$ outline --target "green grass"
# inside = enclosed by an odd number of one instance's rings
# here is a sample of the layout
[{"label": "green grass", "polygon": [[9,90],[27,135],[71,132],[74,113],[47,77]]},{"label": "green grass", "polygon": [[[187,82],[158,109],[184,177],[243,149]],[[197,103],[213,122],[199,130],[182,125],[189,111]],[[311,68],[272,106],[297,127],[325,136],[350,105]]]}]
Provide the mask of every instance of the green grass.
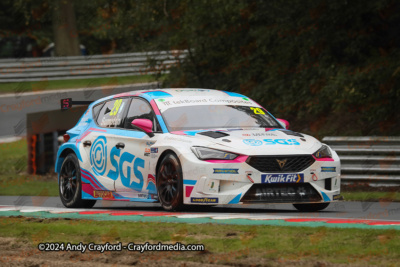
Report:
[{"label": "green grass", "polygon": [[4,143],[0,144],[0,195],[9,195],[54,196],[58,196],[58,189],[55,175],[49,176],[28,175],[26,172],[27,166],[27,144],[25,139],[19,141],[10,143]]},{"label": "green grass", "polygon": [[400,193],[398,192],[383,192],[379,191],[363,192],[354,191],[346,192],[346,191],[341,193],[341,194],[347,202],[348,201],[400,201]]},{"label": "green grass", "polygon": [[59,196],[58,190],[58,186],[57,181],[42,181],[40,176],[30,176],[26,177],[9,177],[9,179],[3,179],[3,177],[0,178],[0,195],[9,196]]},{"label": "green grass", "polygon": [[[26,82],[4,83],[0,83],[0,93],[19,93],[36,91],[49,90],[63,89],[84,88],[104,86],[122,85],[127,84],[141,83],[152,82],[156,81],[156,77],[153,75],[136,75],[134,76],[111,77],[84,79],[58,80],[41,81],[33,82]],[[162,80],[165,76],[161,76]]]},{"label": "green grass", "polygon": [[203,224],[198,225],[169,223],[115,222],[81,220],[18,218],[0,218],[0,236],[17,238],[28,242],[35,246],[40,242],[45,242],[102,243],[106,242],[115,243],[120,242],[125,243],[134,242],[135,244],[148,242],[157,244],[158,242],[169,243],[181,242],[185,244],[204,244],[207,251],[206,255],[199,253],[183,253],[175,255],[174,260],[187,260],[206,263],[234,264],[243,259],[250,265],[253,261],[257,264],[261,259],[281,262],[294,261],[301,264],[314,262],[326,262],[336,264],[344,264],[348,263],[364,265],[369,264],[383,266],[396,265],[400,260],[400,238],[399,231],[393,230],[339,229],[331,228],[284,227],[268,226],[250,226]]},{"label": "green grass", "polygon": [[23,139],[18,141],[9,143],[0,143],[0,175],[14,174],[25,170],[27,163],[27,143],[25,139]]}]

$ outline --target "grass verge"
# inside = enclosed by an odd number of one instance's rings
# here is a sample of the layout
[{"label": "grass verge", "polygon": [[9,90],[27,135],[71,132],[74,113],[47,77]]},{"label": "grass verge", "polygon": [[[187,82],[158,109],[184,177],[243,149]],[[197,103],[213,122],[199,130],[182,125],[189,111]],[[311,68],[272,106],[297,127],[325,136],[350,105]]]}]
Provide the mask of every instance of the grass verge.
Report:
[{"label": "grass verge", "polygon": [[[4,83],[0,83],[0,93],[14,93],[18,94],[26,92],[49,90],[63,89],[84,88],[119,85],[139,83],[154,82],[157,78],[153,75],[137,75],[133,76],[111,77],[83,79],[59,80],[49,80],[33,82],[24,82]],[[162,80],[165,76],[161,76]]]},{"label": "grass verge", "polygon": [[[340,229],[296,227],[252,226],[203,224],[198,225],[170,223],[112,222],[84,220],[42,219],[14,217],[15,218],[0,218],[0,236],[16,238],[22,242],[27,243],[34,249],[38,243],[46,242],[97,243],[116,243],[121,242],[125,244],[132,242],[138,244],[147,242],[156,244],[160,242],[166,243],[201,244],[205,246],[206,251],[193,253],[184,252],[168,254],[168,258],[178,262],[192,262],[249,266],[253,264],[268,263],[303,265],[315,266],[315,263],[336,264],[344,264],[394,266],[400,261],[400,237],[397,230]],[[158,251],[156,261],[162,261],[165,254]],[[144,261],[149,255],[145,253],[135,255]],[[111,257],[117,257],[111,252]]]},{"label": "grass verge", "polygon": [[383,192],[379,191],[363,192],[346,192],[346,191],[341,193],[341,194],[347,202],[348,201],[369,201],[373,202],[382,201],[388,202],[393,201],[400,202],[400,193],[398,192]]},{"label": "grass verge", "polygon": [[27,144],[25,139],[16,142],[0,144],[0,195],[8,195],[53,196],[58,196],[57,178],[55,174],[46,176],[33,175],[29,175],[26,173],[27,165]]}]

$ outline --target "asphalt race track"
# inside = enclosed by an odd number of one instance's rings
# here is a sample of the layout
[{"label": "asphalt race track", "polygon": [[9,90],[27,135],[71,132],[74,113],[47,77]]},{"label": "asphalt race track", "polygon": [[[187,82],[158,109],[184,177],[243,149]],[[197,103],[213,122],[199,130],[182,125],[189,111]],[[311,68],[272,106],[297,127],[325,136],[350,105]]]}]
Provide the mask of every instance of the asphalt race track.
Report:
[{"label": "asphalt race track", "polygon": [[60,217],[107,220],[150,221],[158,221],[154,218],[159,218],[159,221],[172,222],[240,224],[292,225],[301,226],[349,227],[383,229],[391,228],[400,229],[400,202],[339,202],[333,203],[323,211],[313,213],[297,211],[292,205],[288,204],[231,205],[208,207],[192,206],[183,212],[164,212],[159,204],[109,201],[98,201],[93,209],[65,209],[58,197],[20,196],[0,196],[0,216],[28,216],[49,218]]}]

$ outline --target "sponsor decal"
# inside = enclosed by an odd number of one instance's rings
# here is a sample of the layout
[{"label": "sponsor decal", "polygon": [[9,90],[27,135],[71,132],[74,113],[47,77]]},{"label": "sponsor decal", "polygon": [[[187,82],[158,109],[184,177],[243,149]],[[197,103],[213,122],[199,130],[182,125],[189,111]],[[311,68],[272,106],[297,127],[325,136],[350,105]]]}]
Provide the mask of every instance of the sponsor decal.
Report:
[{"label": "sponsor decal", "polygon": [[336,172],[336,167],[321,167],[321,172]]},{"label": "sponsor decal", "polygon": [[100,126],[105,127],[113,126],[118,125],[121,123],[121,118],[119,118],[115,117],[106,119],[106,117],[103,117],[102,122],[101,120]]},{"label": "sponsor decal", "polygon": [[193,198],[192,196],[191,201],[191,203],[218,203],[218,198]]},{"label": "sponsor decal", "polygon": [[151,148],[151,153],[158,153],[158,148]]},{"label": "sponsor decal", "polygon": [[[108,170],[107,177],[113,180],[121,179],[122,185],[126,187],[137,191],[141,191],[143,187],[144,183],[143,175],[141,169],[145,169],[145,160],[132,154],[128,152],[122,152],[121,150],[114,146],[109,153],[111,166],[107,167],[106,161],[107,149],[105,148],[103,156],[105,160],[104,165],[105,166],[101,165],[103,175],[105,172],[107,168]],[[92,154],[96,154],[97,149],[93,153],[91,152],[91,163],[93,158],[94,163],[97,164],[97,156],[92,158]],[[91,150],[96,146],[96,141],[102,138],[107,139],[103,136],[98,137],[95,142],[92,146]],[[97,165],[92,165],[94,170],[97,171]],[[99,171],[98,173],[102,175]]]},{"label": "sponsor decal", "polygon": [[338,195],[333,195],[333,200],[341,200],[341,198],[342,198],[340,194],[336,194]]},{"label": "sponsor decal", "polygon": [[300,145],[300,143],[295,140],[297,139],[264,139],[265,145],[273,145],[277,144],[282,145]]},{"label": "sponsor decal", "polygon": [[218,193],[219,191],[219,180],[208,180],[206,186],[208,192],[211,193]]},{"label": "sponsor decal", "polygon": [[242,134],[242,136],[252,136],[249,134]]},{"label": "sponsor decal", "polygon": [[146,146],[150,146],[154,144],[156,142],[146,142]]},{"label": "sponsor decal", "polygon": [[313,192],[310,188],[304,187],[298,187],[297,189],[292,187],[269,188],[266,187],[264,188],[257,188],[256,193],[257,196],[259,200],[267,200],[271,199],[271,200],[279,198],[283,199],[297,197],[313,196]]},{"label": "sponsor decal", "polygon": [[105,173],[107,165],[107,142],[106,137],[102,136],[99,136],[93,143],[90,150],[90,162],[93,169],[97,175],[102,175]]},{"label": "sponsor decal", "polygon": [[192,141],[177,137],[170,136],[166,136],[164,140],[168,140],[181,142],[188,143],[192,143]]},{"label": "sponsor decal", "polygon": [[252,136],[260,137],[265,136],[278,136],[276,134],[272,133],[252,133]]},{"label": "sponsor decal", "polygon": [[[247,106],[254,105],[251,100],[235,99],[218,98],[212,97],[214,98],[197,98],[177,99],[173,100],[157,99],[158,105],[160,105],[164,108],[167,108],[175,106],[187,106],[195,104],[202,105],[211,104],[216,105],[214,104],[227,105],[237,105],[241,104]],[[255,113],[257,112],[264,112],[263,110],[259,108],[254,108],[258,110],[254,110],[255,114],[262,114],[264,113]]]},{"label": "sponsor decal", "polygon": [[269,184],[276,183],[300,183],[304,182],[304,174],[262,174],[261,177],[261,182],[264,183],[271,183]]},{"label": "sponsor decal", "polygon": [[262,145],[262,141],[254,139],[244,139],[243,141],[246,145],[255,146],[260,146]]},{"label": "sponsor decal", "polygon": [[150,148],[145,148],[144,156],[150,156],[150,150],[151,152]]},{"label": "sponsor decal", "polygon": [[113,198],[113,195],[111,191],[100,191],[94,190],[93,193],[93,197],[96,198]]},{"label": "sponsor decal", "polygon": [[186,89],[182,90],[178,89],[173,90],[176,92],[208,92],[211,90],[207,89]]},{"label": "sponsor decal", "polygon": [[[185,105],[185,106],[195,104],[214,104],[216,103],[229,105],[242,104],[249,106],[251,104],[249,100],[235,99],[236,100],[231,99],[215,98],[202,98],[196,99],[190,98],[186,99],[166,100],[161,98],[157,100],[166,106],[170,106]],[[256,108],[254,109],[258,109],[260,108]],[[263,113],[259,113],[257,114],[261,114]],[[260,111],[263,112],[263,110]]]},{"label": "sponsor decal", "polygon": [[295,140],[297,139],[263,139],[263,141],[254,139],[244,139],[243,141],[246,145],[255,146],[262,146],[264,141],[264,145],[300,145],[300,143]]},{"label": "sponsor decal", "polygon": [[212,169],[215,171],[212,173],[223,174],[238,174],[238,169],[227,169],[216,168]]}]

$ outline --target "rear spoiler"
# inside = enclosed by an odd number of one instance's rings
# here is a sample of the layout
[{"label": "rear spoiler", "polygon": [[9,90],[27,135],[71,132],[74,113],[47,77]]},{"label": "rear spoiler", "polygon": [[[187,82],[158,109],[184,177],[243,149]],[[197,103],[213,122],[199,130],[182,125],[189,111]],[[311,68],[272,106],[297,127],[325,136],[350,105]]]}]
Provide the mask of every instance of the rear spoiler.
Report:
[{"label": "rear spoiler", "polygon": [[72,101],[72,98],[65,98],[60,100],[61,104],[61,110],[67,110],[73,107],[71,106],[73,105],[88,105],[94,102],[95,101]]}]

